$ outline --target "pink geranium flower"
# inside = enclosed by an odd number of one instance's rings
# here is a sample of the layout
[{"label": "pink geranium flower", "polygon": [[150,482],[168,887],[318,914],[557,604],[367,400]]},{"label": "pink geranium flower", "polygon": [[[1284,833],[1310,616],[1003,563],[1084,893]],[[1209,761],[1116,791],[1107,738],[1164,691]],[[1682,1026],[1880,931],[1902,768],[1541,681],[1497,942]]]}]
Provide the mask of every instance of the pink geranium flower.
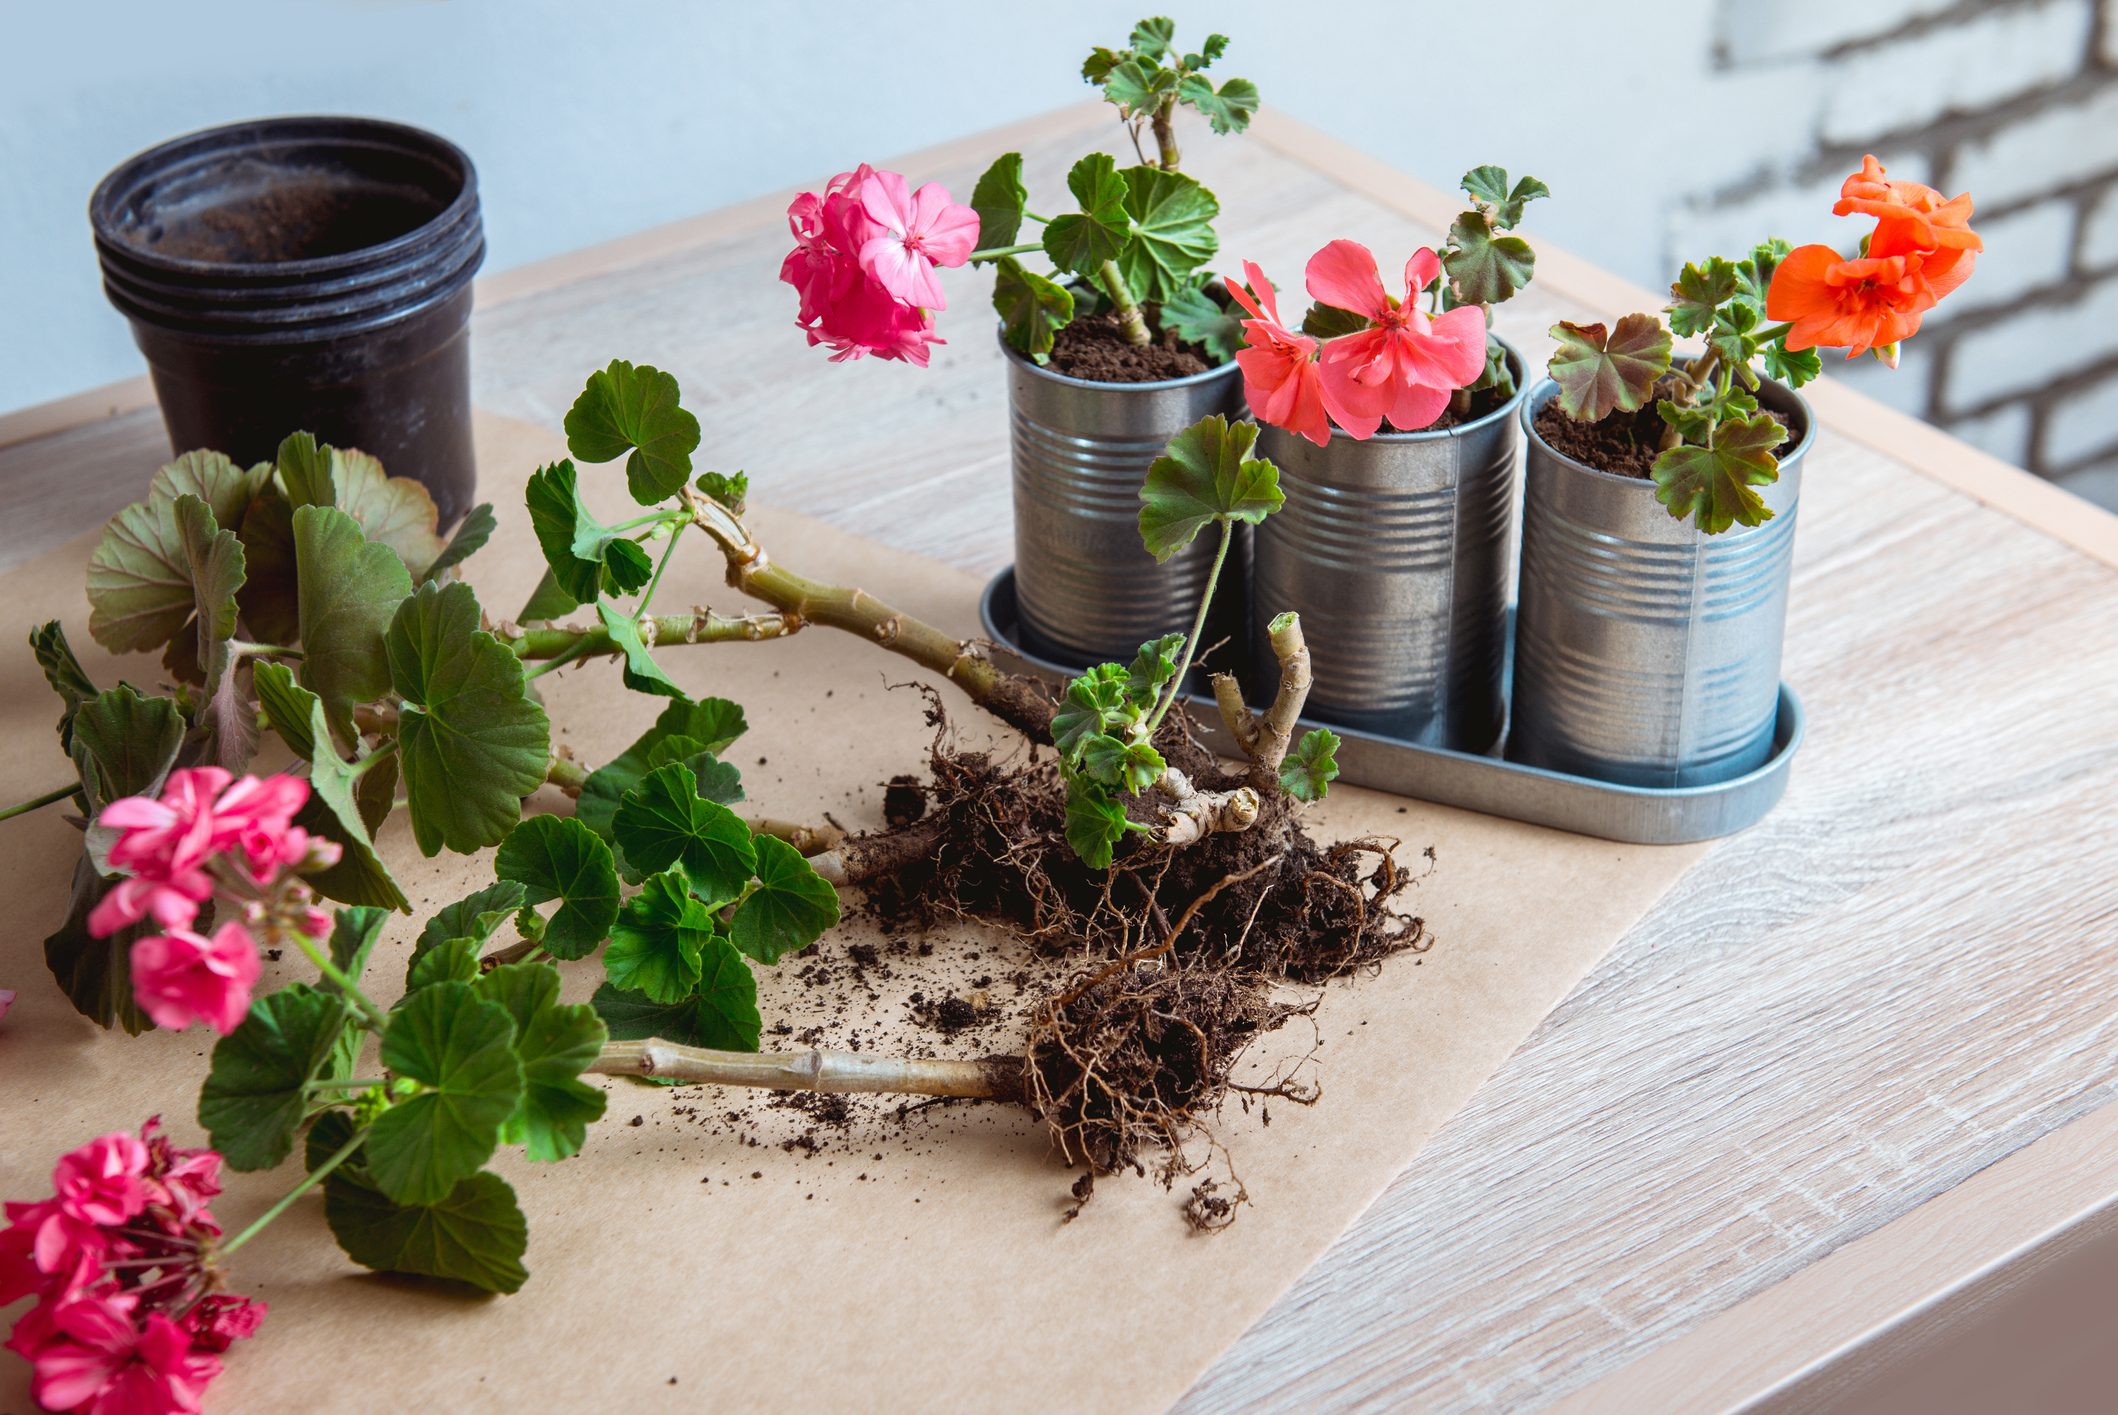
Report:
[{"label": "pink geranium flower", "polygon": [[163,929],[190,928],[203,902],[213,896],[212,880],[201,871],[191,870],[175,877],[173,882],[138,875],[117,882],[91,912],[87,926],[93,936],[104,937],[150,917]]},{"label": "pink geranium flower", "polygon": [[149,1163],[148,1149],[140,1138],[124,1131],[100,1137],[61,1158],[52,1174],[57,1199],[64,1213],[85,1223],[97,1225],[118,1225],[141,1213],[148,1201],[148,1189],[142,1178]]},{"label": "pink geranium flower", "polygon": [[196,1349],[188,1332],[158,1311],[135,1326],[132,1297],[120,1294],[83,1295],[52,1308],[33,1349],[23,1352],[35,1368],[31,1394],[47,1409],[90,1412],[94,1415],[187,1415],[200,1410],[205,1389],[221,1370],[221,1361],[209,1352]]},{"label": "pink geranium flower", "polygon": [[111,863],[122,869],[166,879],[200,869],[216,848],[213,802],[233,778],[221,768],[205,767],[173,771],[169,776],[160,798],[129,797],[110,802],[98,816],[98,823],[122,832],[110,852]]},{"label": "pink geranium flower", "polygon": [[789,224],[797,244],[784,260],[779,277],[798,292],[797,322],[812,345],[830,347],[834,363],[869,355],[926,366],[929,345],[945,342],[934,334],[930,308],[898,296],[862,264],[862,251],[872,242],[888,239],[892,230],[868,215],[861,195],[866,185],[880,175],[866,164],[833,178],[822,193],[802,193],[788,208]]},{"label": "pink geranium flower", "polygon": [[1402,432],[1426,428],[1441,415],[1454,391],[1477,381],[1485,367],[1485,317],[1482,309],[1471,305],[1429,316],[1416,306],[1421,293],[1440,273],[1439,257],[1430,249],[1417,250],[1405,264],[1403,299],[1391,299],[1384,290],[1375,256],[1358,242],[1334,240],[1311,258],[1306,269],[1307,290],[1315,300],[1367,317],[1374,327],[1331,340],[1322,353],[1323,397],[1332,417],[1357,439],[1372,436],[1385,420]]},{"label": "pink geranium flower", "polygon": [[933,310],[945,309],[944,294],[934,269],[961,266],[975,248],[980,219],[971,208],[954,203],[945,187],[930,181],[911,194],[907,180],[896,172],[878,171],[869,176],[860,186],[861,209],[882,230],[861,244],[858,251],[861,268],[897,298],[909,304]]},{"label": "pink geranium flower", "polygon": [[145,937],[134,943],[131,954],[132,979],[137,1003],[160,1026],[178,1031],[199,1020],[224,1036],[234,1030],[246,1016],[262,966],[253,938],[240,923],[223,923],[210,938],[183,929]]},{"label": "pink geranium flower", "polygon": [[1243,266],[1248,290],[1234,282],[1225,282],[1232,298],[1252,317],[1242,322],[1248,345],[1234,357],[1243,374],[1247,401],[1258,420],[1283,428],[1323,446],[1330,440],[1329,417],[1324,405],[1321,373],[1315,357],[1318,340],[1287,328],[1280,320],[1274,288],[1255,263],[1246,261]]},{"label": "pink geranium flower", "polygon": [[293,824],[293,818],[309,798],[309,783],[297,777],[276,774],[264,777],[245,776],[229,785],[214,800],[212,841],[216,849],[239,852],[247,862],[252,877],[262,884],[284,869],[299,865],[310,851],[309,834]]}]

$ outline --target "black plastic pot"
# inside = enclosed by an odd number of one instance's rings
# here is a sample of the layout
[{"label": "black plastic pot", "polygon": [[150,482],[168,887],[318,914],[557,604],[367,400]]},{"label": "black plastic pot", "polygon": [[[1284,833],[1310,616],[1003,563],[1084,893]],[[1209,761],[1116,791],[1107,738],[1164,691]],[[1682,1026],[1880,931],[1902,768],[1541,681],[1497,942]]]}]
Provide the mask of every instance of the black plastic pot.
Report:
[{"label": "black plastic pot", "polygon": [[286,433],[306,429],[332,445],[369,451],[393,474],[414,477],[429,487],[447,527],[471,504],[475,486],[470,408],[467,319],[485,248],[473,164],[454,144],[418,128],[359,117],[288,117],[230,125],[180,137],[129,159],[98,184],[89,210],[107,296],[126,317],[147,360],[174,450],[212,447],[246,464],[269,458]]}]

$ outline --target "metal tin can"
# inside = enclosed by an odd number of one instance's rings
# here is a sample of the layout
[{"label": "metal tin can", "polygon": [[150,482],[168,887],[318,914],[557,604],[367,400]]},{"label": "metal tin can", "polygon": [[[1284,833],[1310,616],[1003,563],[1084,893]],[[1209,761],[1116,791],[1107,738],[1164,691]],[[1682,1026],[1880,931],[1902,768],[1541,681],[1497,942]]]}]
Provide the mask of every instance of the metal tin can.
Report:
[{"label": "metal tin can", "polygon": [[[1252,656],[1261,676],[1273,661],[1264,633],[1271,617],[1292,609],[1303,618],[1315,678],[1306,712],[1317,719],[1428,746],[1480,753],[1496,744],[1506,715],[1503,680],[1523,378],[1521,357],[1507,350],[1519,392],[1502,406],[1471,422],[1443,430],[1382,434],[1360,441],[1335,428],[1324,447],[1273,426],[1262,429],[1260,451],[1278,466],[1287,504],[1258,527],[1254,538]],[[1253,683],[1260,697],[1273,685]]]},{"label": "metal tin can", "polygon": [[1777,482],[1759,491],[1774,516],[1761,525],[1707,536],[1657,502],[1654,482],[1596,470],[1554,451],[1535,431],[1534,415],[1557,391],[1548,379],[1533,390],[1522,411],[1527,446],[1524,523],[1508,755],[1515,760],[1612,782],[1657,787],[1708,785],[1738,777],[1760,766],[1772,752],[1780,689],[1780,667],[1803,458],[1815,436],[1807,403],[1790,390],[1768,381],[1759,389],[1759,401],[1790,424]]},{"label": "metal tin can", "polygon": [[[1161,565],[1141,544],[1138,499],[1149,467],[1175,435],[1207,415],[1243,416],[1240,372],[1232,363],[1184,379],[1130,384],[1095,382],[1057,375],[1002,343],[1009,369],[1016,572],[1022,628],[1026,641],[1051,658],[1080,664],[1129,660],[1142,643],[1166,633],[1189,631],[1216,547],[1205,535]],[[1207,644],[1237,630],[1242,622],[1247,538],[1239,535],[1221,579]]]}]

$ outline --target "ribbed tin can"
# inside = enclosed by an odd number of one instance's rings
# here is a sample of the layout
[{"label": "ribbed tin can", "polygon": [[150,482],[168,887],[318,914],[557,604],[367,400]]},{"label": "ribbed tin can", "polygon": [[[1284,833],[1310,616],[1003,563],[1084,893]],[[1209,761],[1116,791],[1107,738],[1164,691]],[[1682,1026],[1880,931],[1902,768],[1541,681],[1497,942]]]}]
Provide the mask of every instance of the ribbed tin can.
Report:
[{"label": "ribbed tin can", "polygon": [[[1185,379],[1131,384],[1092,382],[1054,373],[1021,356],[1003,342],[1009,370],[1016,573],[1022,630],[1028,643],[1049,657],[1070,662],[1128,661],[1142,643],[1166,633],[1189,631],[1213,556],[1214,538],[1205,535],[1162,565],[1142,545],[1138,524],[1140,493],[1149,467],[1175,435],[1207,415],[1242,416],[1241,373],[1232,363]],[[1247,538],[1240,535],[1222,575],[1206,643],[1240,631]]]},{"label": "ribbed tin can", "polygon": [[1596,470],[1554,451],[1534,431],[1534,414],[1557,390],[1548,379],[1533,390],[1522,411],[1527,443],[1524,523],[1508,756],[1527,763],[1624,784],[1659,787],[1708,785],[1740,776],[1764,763],[1772,748],[1802,463],[1815,433],[1807,403],[1780,384],[1763,384],[1759,401],[1790,424],[1776,483],[1758,490],[1774,516],[1761,525],[1708,537],[1658,503],[1653,482]]},{"label": "ribbed tin can", "polygon": [[[1495,744],[1504,720],[1503,669],[1522,392],[1474,422],[1443,430],[1382,434],[1360,441],[1335,428],[1324,447],[1270,425],[1262,430],[1259,449],[1277,465],[1286,505],[1254,532],[1252,582],[1254,697],[1270,696],[1268,622],[1277,614],[1293,610],[1302,616],[1314,677],[1306,713],[1320,720],[1437,747],[1480,753]],[[1518,389],[1522,388],[1522,360],[1509,349]]]}]

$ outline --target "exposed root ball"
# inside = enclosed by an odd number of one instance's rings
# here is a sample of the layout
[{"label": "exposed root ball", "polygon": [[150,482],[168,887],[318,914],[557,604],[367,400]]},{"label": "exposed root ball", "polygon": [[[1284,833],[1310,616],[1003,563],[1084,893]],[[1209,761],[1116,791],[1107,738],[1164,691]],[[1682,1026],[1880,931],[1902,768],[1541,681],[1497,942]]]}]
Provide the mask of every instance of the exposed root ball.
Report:
[{"label": "exposed root ball", "polygon": [[1234,975],[1215,969],[1127,967],[1100,977],[1094,971],[1039,1007],[1033,1019],[1028,1050],[1029,1105],[1048,1125],[1066,1162],[1086,1164],[1098,1175],[1129,1167],[1144,1171],[1143,1152],[1161,1152],[1165,1183],[1190,1170],[1183,1144],[1220,1106],[1235,1059],[1254,1037],[1277,1026],[1293,1009],[1268,1001],[1263,991]]}]

